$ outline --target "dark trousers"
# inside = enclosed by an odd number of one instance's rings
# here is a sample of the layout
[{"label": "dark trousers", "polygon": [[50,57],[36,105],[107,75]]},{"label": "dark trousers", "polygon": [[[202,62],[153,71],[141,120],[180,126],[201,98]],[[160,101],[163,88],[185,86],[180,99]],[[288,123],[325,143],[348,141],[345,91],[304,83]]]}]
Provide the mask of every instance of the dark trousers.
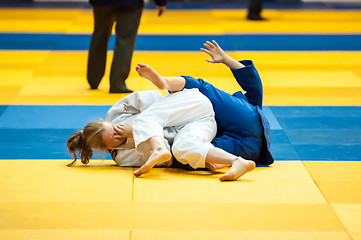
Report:
[{"label": "dark trousers", "polygon": [[120,92],[126,89],[125,81],[129,74],[133,52],[139,24],[143,8],[142,3],[137,6],[133,6],[129,7],[125,6],[116,6],[112,5],[98,6],[93,6],[94,24],[94,28],[89,49],[88,58],[87,78],[89,84],[92,89],[96,89],[100,83],[104,75],[106,64],[106,58],[108,45],[108,41],[111,35],[113,24],[116,22],[115,30],[116,34],[116,39],[114,49],[114,53],[110,75],[110,92]]},{"label": "dark trousers", "polygon": [[248,16],[249,18],[260,17],[261,12],[263,7],[263,0],[249,0],[248,11]]}]

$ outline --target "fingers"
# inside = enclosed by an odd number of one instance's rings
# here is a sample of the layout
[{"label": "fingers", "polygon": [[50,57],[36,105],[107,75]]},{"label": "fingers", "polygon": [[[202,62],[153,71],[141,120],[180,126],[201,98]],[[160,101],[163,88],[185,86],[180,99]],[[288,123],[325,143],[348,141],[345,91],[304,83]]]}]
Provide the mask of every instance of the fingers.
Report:
[{"label": "fingers", "polygon": [[206,43],[204,43],[205,48],[206,47],[210,50],[212,50],[216,48],[220,48],[219,47],[218,43],[214,40],[212,40],[212,44],[210,41],[206,41]]},{"label": "fingers", "polygon": [[205,44],[204,42],[204,46],[208,48],[210,50],[214,49],[215,47],[211,42],[207,41],[206,42]]},{"label": "fingers", "polygon": [[123,124],[118,124],[120,125],[116,125],[115,124],[114,129],[120,136],[118,137],[125,137],[125,129]]},{"label": "fingers", "polygon": [[[206,53],[211,56],[213,55],[210,53],[211,52],[203,48],[200,49],[200,50]],[[204,60],[210,63],[213,63],[213,60],[209,59],[206,59]]]},{"label": "fingers", "polygon": [[123,131],[117,126],[114,127],[115,132],[119,135],[114,136],[116,137],[118,136],[122,137],[123,133]]},{"label": "fingers", "polygon": [[120,126],[123,124],[118,124],[120,125],[116,125],[114,126],[114,130],[118,133],[122,132],[121,131]]},{"label": "fingers", "polygon": [[200,50],[210,55],[210,51],[206,49],[202,48],[200,48]]},{"label": "fingers", "polygon": [[212,41],[216,48],[220,48],[219,47],[218,43],[214,40],[212,40]]}]

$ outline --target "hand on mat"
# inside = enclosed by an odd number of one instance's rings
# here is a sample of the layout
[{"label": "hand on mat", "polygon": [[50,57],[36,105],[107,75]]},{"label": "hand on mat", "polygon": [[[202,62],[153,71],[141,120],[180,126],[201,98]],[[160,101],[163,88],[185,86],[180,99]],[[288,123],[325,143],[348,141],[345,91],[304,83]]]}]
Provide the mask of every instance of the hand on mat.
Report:
[{"label": "hand on mat", "polygon": [[212,57],[212,59],[205,59],[207,62],[212,63],[223,63],[227,56],[225,52],[221,49],[217,42],[213,40],[212,43],[208,41],[207,40],[205,44],[204,42],[204,46],[208,49],[201,48],[201,52],[202,51],[206,53]]}]

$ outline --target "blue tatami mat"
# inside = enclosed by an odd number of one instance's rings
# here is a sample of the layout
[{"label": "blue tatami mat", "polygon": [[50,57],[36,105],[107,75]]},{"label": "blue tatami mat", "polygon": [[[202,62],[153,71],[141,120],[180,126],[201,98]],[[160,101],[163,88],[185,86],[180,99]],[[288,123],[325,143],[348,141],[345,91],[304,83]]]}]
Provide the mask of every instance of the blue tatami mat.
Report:
[{"label": "blue tatami mat", "polygon": [[[282,127],[285,134],[301,160],[361,160],[361,107],[332,107],[271,107],[273,113]],[[277,141],[272,142],[277,146]]]},{"label": "blue tatami mat", "polygon": [[283,129],[281,130],[276,130],[271,128],[271,152],[275,160],[301,160],[293,145],[291,143],[288,137]]},{"label": "blue tatami mat", "polygon": [[67,150],[66,143],[67,138],[78,129],[26,129],[11,128],[7,129],[0,129],[0,152],[1,150],[0,159],[71,159],[71,157]]},{"label": "blue tatami mat", "polygon": [[[105,119],[106,114],[110,107],[105,105],[91,106],[90,105],[84,106],[52,106],[40,105],[36,106],[32,105],[9,105],[11,106],[1,106],[7,109],[0,116],[0,129],[9,129],[13,128],[22,129],[81,129],[89,122],[101,118]],[[1,107],[0,112],[1,114]]]},{"label": "blue tatami mat", "polygon": [[[361,161],[361,107],[311,107],[265,106],[264,111],[270,122],[272,134],[271,152],[276,160],[328,160]],[[0,159],[71,159],[66,147],[66,139],[74,132],[81,129],[89,122],[101,118],[105,118],[106,113],[110,106],[55,106],[31,105],[27,106],[15,105],[1,105],[0,110]]]},{"label": "blue tatami mat", "polygon": [[[321,51],[325,50],[336,51],[357,51],[361,50],[361,35],[359,34],[296,34],[237,34],[215,35],[145,35],[139,34],[136,41],[135,50],[142,51],[199,51],[200,43],[212,39],[222,43],[222,48],[227,51],[243,50],[252,51]],[[88,34],[48,34],[4,33],[0,33],[0,49],[5,50],[84,50],[88,50],[91,36]],[[112,36],[108,45],[110,50],[113,50],[115,38],[116,37]]]}]

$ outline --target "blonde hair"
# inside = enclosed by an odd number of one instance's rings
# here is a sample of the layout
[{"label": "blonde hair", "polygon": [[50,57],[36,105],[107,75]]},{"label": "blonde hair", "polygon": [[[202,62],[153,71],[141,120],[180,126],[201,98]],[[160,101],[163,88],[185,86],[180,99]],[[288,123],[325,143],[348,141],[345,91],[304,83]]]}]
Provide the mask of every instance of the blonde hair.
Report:
[{"label": "blonde hair", "polygon": [[84,164],[88,164],[93,154],[92,148],[102,149],[106,149],[106,145],[102,138],[102,134],[104,130],[104,120],[101,119],[90,123],[85,126],[83,130],[76,132],[69,137],[67,141],[67,147],[70,153],[74,158],[73,162],[66,166],[72,167],[76,162],[77,158],[76,151],[79,151],[81,162]]}]

